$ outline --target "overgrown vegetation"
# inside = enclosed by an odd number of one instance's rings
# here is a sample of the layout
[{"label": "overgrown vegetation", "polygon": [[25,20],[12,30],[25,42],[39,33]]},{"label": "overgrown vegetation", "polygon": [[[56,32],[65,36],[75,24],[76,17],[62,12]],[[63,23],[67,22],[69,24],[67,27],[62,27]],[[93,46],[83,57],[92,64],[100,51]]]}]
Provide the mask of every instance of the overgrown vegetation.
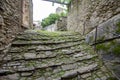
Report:
[{"label": "overgrown vegetation", "polygon": [[56,20],[60,19],[60,17],[63,17],[67,15],[67,14],[63,12],[64,13],[59,14],[51,13],[48,17],[43,19],[41,23],[41,24],[43,27],[44,28],[49,25],[54,24]]},{"label": "overgrown vegetation", "polygon": [[112,53],[116,55],[120,55],[120,45],[115,41],[111,41],[111,42],[100,44],[99,43],[96,47],[97,50],[101,50],[106,52],[107,53]]},{"label": "overgrown vegetation", "polygon": [[68,3],[70,3],[71,0],[59,0],[57,1]]},{"label": "overgrown vegetation", "polygon": [[[52,13],[47,17],[42,20],[41,24],[44,29],[45,27],[55,23],[56,20],[60,19],[60,17],[68,16],[67,15],[68,10],[64,9],[65,12],[63,12],[60,14]],[[58,2],[63,3],[69,4],[71,1],[72,0],[57,0]],[[54,1],[53,4],[54,6]]]}]

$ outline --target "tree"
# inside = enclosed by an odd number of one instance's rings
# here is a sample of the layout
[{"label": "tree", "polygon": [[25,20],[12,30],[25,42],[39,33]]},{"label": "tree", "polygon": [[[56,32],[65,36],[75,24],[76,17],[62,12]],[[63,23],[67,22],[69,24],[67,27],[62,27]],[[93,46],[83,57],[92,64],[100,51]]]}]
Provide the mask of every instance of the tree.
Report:
[{"label": "tree", "polygon": [[54,23],[56,23],[54,22],[60,18],[60,15],[52,13],[53,14],[51,14],[46,18],[44,18],[41,23],[41,24],[43,27],[43,28]]}]

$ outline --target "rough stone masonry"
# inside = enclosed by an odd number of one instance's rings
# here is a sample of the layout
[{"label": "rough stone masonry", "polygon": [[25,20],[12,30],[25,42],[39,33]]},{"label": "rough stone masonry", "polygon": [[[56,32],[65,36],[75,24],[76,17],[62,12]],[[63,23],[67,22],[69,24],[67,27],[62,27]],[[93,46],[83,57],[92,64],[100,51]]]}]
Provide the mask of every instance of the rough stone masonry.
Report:
[{"label": "rough stone masonry", "polygon": [[105,21],[118,14],[120,14],[120,0],[71,0],[71,3],[69,5],[68,20],[68,24],[67,26],[68,30],[72,31],[76,31],[82,33],[82,34],[87,33],[94,29],[97,26]]},{"label": "rough stone masonry", "polygon": [[86,42],[90,44],[95,44],[93,45],[97,47],[96,48],[97,52],[99,53],[101,57],[104,61],[107,66],[113,71],[115,75],[119,77],[120,80],[120,46],[120,0],[71,0],[71,2],[68,7],[69,7],[68,18],[68,22],[67,29],[70,31],[80,32],[82,34],[86,36]]},{"label": "rough stone masonry", "polygon": [[6,45],[8,45],[14,38],[16,34],[26,29],[27,28],[32,28],[32,21],[33,23],[32,18],[32,0],[0,0],[0,53],[5,49]]}]

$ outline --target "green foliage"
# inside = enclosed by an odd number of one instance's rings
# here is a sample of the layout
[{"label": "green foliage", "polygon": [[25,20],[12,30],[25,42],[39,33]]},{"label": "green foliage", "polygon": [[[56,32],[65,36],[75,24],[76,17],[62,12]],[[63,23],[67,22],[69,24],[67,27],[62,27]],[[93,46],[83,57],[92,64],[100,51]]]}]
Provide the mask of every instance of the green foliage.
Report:
[{"label": "green foliage", "polygon": [[58,0],[59,2],[64,3],[62,2],[69,3],[71,2],[71,0]]},{"label": "green foliage", "polygon": [[60,15],[58,14],[51,13],[48,17],[43,19],[41,23],[41,24],[43,27],[43,28],[54,23],[55,23],[56,20],[60,19],[60,17],[67,16],[67,14],[65,13],[61,13]]},{"label": "green foliage", "polygon": [[112,53],[116,55],[120,55],[120,46],[117,42],[113,41],[107,43],[103,44],[105,43],[97,45],[96,48],[98,50],[102,50],[106,52],[110,51]]},{"label": "green foliage", "polygon": [[60,18],[61,17],[57,14],[52,14],[54,13],[51,14],[46,18],[42,20],[41,24],[43,27],[43,28],[54,23],[56,23],[54,22]]}]

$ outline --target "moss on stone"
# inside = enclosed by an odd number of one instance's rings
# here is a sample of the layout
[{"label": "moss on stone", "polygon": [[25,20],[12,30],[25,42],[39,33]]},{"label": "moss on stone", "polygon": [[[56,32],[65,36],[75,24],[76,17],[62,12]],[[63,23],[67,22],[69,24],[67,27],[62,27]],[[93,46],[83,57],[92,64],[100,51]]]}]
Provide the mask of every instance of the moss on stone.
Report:
[{"label": "moss on stone", "polygon": [[33,61],[31,61],[26,64],[27,67],[34,66],[37,64]]},{"label": "moss on stone", "polygon": [[120,55],[120,45],[117,44],[112,50],[115,55]]},{"label": "moss on stone", "polygon": [[102,50],[107,51],[110,49],[110,46],[104,44],[100,44],[96,46],[97,51],[98,50]]},{"label": "moss on stone", "polygon": [[113,41],[110,41],[110,42],[97,45],[96,48],[98,50],[102,50],[106,52],[107,54],[109,50],[110,53],[112,53],[116,55],[120,55],[120,45],[118,44],[117,43],[114,39]]},{"label": "moss on stone", "polygon": [[46,69],[40,69],[39,71],[38,69],[37,75],[42,76],[44,76],[45,72],[46,74]]},{"label": "moss on stone", "polygon": [[107,80],[118,80],[118,79],[114,77],[111,77],[107,78]]},{"label": "moss on stone", "polygon": [[54,73],[53,76],[53,78],[57,78],[60,77],[65,74],[65,71],[62,70],[57,73]]},{"label": "moss on stone", "polygon": [[103,41],[105,38],[105,36],[101,36],[103,37],[100,37],[99,41]]},{"label": "moss on stone", "polygon": [[93,36],[90,36],[89,38],[89,42],[93,41],[94,37],[93,39]]},{"label": "moss on stone", "polygon": [[120,21],[115,25],[117,25],[118,29],[117,27],[116,33],[119,34],[120,34]]}]

